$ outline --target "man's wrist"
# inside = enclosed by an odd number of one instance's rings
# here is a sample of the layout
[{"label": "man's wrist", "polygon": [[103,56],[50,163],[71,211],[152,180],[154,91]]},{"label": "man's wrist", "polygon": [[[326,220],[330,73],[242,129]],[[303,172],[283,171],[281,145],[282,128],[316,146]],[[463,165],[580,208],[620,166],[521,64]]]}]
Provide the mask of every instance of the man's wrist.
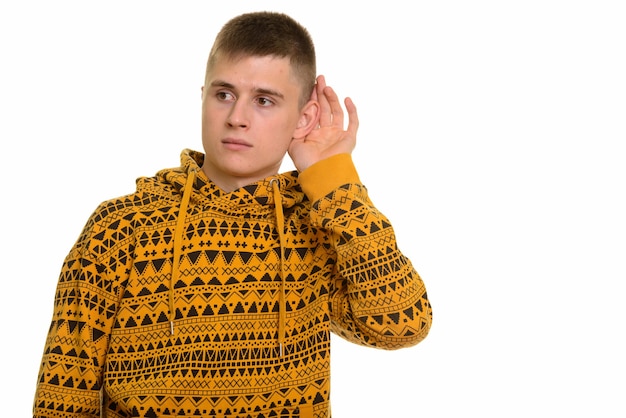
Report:
[{"label": "man's wrist", "polygon": [[335,189],[345,184],[352,183],[360,183],[360,179],[357,172],[350,153],[341,153],[320,161],[303,170],[299,175],[300,184],[304,192],[311,201],[318,200]]}]

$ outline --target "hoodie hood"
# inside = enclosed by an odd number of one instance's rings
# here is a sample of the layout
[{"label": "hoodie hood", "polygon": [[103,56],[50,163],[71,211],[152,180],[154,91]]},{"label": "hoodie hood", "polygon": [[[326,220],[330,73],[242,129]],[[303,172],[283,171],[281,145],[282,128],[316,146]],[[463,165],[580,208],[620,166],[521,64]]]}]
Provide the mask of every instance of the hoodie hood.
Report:
[{"label": "hoodie hood", "polygon": [[299,172],[293,171],[273,176],[240,188],[228,193],[223,191],[205,176],[201,168],[205,154],[187,149],[181,153],[181,167],[160,170],[155,177],[137,179],[137,190],[171,200],[173,204],[180,206],[174,233],[172,270],[169,283],[170,329],[171,335],[175,334],[175,325],[176,315],[175,310],[174,289],[178,280],[186,218],[202,210],[202,206],[210,203],[215,204],[217,200],[229,207],[238,207],[245,212],[250,212],[253,207],[258,209],[266,206],[273,214],[280,243],[280,257],[281,287],[279,305],[279,320],[278,339],[280,356],[283,354],[283,342],[286,334],[285,267],[285,234],[284,211],[302,202],[305,198],[297,180]]},{"label": "hoodie hood", "polygon": [[225,192],[207,178],[201,168],[204,161],[204,154],[190,149],[184,149],[180,157],[181,163],[179,167],[164,169],[160,171],[153,177],[142,177],[137,180],[137,191],[160,196],[171,201],[180,203],[185,193],[185,186],[188,181],[192,181],[189,191],[189,203],[191,207],[199,206],[220,200],[229,205],[240,206],[249,210],[251,205],[273,205],[275,197],[271,183],[277,181],[281,192],[282,207],[286,209],[295,206],[307,198],[301,189],[298,180],[298,171],[292,171],[276,175],[242,187],[229,193]]}]

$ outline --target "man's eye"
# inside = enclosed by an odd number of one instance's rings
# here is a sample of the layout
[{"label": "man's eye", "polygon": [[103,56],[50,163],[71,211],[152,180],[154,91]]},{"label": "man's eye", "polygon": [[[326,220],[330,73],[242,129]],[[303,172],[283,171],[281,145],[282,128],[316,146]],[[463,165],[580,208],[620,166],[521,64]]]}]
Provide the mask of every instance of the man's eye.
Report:
[{"label": "man's eye", "polygon": [[263,97],[261,97],[257,99],[257,103],[262,106],[269,106],[273,104],[273,100],[272,102],[270,99]]},{"label": "man's eye", "polygon": [[231,93],[227,92],[217,92],[216,97],[220,100],[225,100],[223,101],[231,100],[233,99],[233,95]]}]

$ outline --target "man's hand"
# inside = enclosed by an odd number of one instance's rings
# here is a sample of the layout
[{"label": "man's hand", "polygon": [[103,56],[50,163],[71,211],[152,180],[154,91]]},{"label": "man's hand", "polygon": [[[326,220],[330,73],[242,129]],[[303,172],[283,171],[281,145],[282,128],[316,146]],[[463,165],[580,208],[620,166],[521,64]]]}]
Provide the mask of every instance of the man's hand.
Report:
[{"label": "man's hand", "polygon": [[318,124],[306,137],[298,139],[294,138],[291,143],[288,152],[297,170],[302,171],[317,162],[335,155],[343,153],[351,153],[356,145],[356,136],[359,122],[355,105],[350,98],[346,98],[344,102],[349,117],[347,130],[344,130],[344,114],[338,97],[332,88],[326,85],[324,76],[319,75],[310,99],[318,101],[320,108]]}]

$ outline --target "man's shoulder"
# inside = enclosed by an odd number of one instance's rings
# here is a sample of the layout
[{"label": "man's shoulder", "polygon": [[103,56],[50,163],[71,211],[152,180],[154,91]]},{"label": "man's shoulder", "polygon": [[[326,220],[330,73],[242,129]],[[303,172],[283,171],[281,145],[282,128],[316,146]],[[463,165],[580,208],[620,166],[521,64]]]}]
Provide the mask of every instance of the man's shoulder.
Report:
[{"label": "man's shoulder", "polygon": [[78,241],[78,247],[83,247],[97,257],[105,255],[116,248],[134,242],[138,238],[137,231],[143,228],[154,229],[158,224],[170,222],[174,223],[179,210],[175,203],[161,196],[139,191],[133,193],[102,201],[91,214]]},{"label": "man's shoulder", "polygon": [[157,194],[149,193],[145,191],[136,191],[136,192],[109,199],[100,203],[94,211],[90,220],[101,228],[110,228],[112,224],[133,224],[141,218],[150,218],[156,213],[164,214],[175,210],[176,202],[161,195]]}]

